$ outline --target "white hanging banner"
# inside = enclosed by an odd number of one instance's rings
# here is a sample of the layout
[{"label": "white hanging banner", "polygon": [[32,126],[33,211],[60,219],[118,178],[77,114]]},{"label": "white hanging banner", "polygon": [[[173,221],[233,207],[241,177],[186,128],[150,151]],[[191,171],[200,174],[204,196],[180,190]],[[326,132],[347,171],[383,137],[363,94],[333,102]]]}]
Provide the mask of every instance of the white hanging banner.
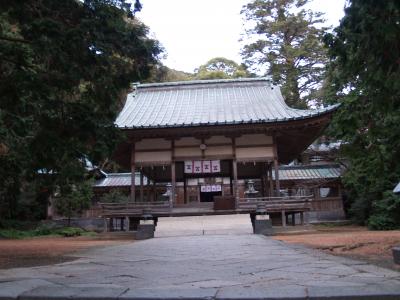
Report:
[{"label": "white hanging banner", "polygon": [[211,161],[202,161],[202,173],[211,173]]},{"label": "white hanging banner", "polygon": [[184,169],[185,167],[184,172],[187,173],[193,173],[193,161],[185,161],[184,164]]},{"label": "white hanging banner", "polygon": [[193,173],[197,174],[201,174],[202,172],[202,161],[194,161],[193,164]]},{"label": "white hanging banner", "polygon": [[215,160],[211,161],[212,174],[213,173],[217,173],[221,172],[220,161],[218,160]]}]

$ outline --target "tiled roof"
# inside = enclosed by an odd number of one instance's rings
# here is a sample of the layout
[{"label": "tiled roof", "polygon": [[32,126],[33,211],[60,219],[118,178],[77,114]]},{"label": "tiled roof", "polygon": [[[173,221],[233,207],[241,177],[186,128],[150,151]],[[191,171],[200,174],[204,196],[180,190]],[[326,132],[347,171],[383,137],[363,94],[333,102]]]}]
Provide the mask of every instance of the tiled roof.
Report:
[{"label": "tiled roof", "polygon": [[[280,167],[279,174],[279,180],[304,180],[327,179],[335,179],[341,177],[342,170],[339,165],[317,165],[313,166],[290,166]],[[274,173],[272,178],[275,178]]]},{"label": "tiled roof", "polygon": [[[131,184],[131,173],[108,173],[104,178],[97,180],[96,181],[93,186],[96,187],[119,187],[130,186]],[[139,186],[140,184],[140,173],[136,173],[135,180],[135,185]],[[147,179],[145,176],[143,182],[145,186],[147,183]]]},{"label": "tiled roof", "polygon": [[148,128],[194,126],[247,123],[267,123],[301,119],[313,117],[333,110],[338,106],[332,106],[316,110],[302,110],[289,108],[285,103],[278,86],[273,86],[268,78],[253,78],[251,79],[219,80],[212,80],[177,82],[156,84],[141,84],[137,85],[136,91],[128,95],[127,100],[115,123],[119,128]]}]

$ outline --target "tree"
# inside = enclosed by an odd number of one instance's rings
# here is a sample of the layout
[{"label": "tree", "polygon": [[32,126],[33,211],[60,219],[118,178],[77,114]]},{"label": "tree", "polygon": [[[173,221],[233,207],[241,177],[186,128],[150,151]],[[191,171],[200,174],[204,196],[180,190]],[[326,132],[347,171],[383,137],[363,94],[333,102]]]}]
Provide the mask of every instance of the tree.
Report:
[{"label": "tree", "polygon": [[341,103],[341,108],[335,116],[331,132],[344,142],[343,153],[348,160],[350,166],[343,179],[351,200],[353,216],[361,223],[368,223],[370,227],[378,229],[400,227],[400,197],[392,194],[393,188],[399,180],[400,168],[400,68],[399,60],[400,54],[400,2],[393,0],[384,1],[362,0],[351,0],[345,11],[345,15],[333,34],[326,35],[326,42],[330,48],[329,93],[327,97]]},{"label": "tree", "polygon": [[199,67],[195,71],[194,79],[220,79],[237,78],[250,77],[251,75],[247,70],[244,65],[240,65],[233,61],[223,57],[217,57],[212,59],[211,59],[204,64]]},{"label": "tree", "polygon": [[271,76],[275,83],[281,85],[283,95],[288,105],[299,108],[306,108],[308,104],[321,104],[322,102],[319,91],[324,78],[325,64],[327,60],[326,48],[321,40],[326,28],[317,26],[323,23],[322,13],[309,11],[305,7],[309,0],[254,0],[243,7],[242,12],[250,27],[246,32],[249,40],[242,50],[244,61],[254,70],[263,71],[267,70],[267,74]]},{"label": "tree", "polygon": [[93,194],[92,181],[86,181],[79,184],[67,184],[62,186],[59,197],[56,198],[55,204],[57,211],[57,213],[67,218],[68,222],[67,227],[71,226],[71,218],[81,216],[82,212],[90,207],[91,201]]},{"label": "tree", "polygon": [[[1,2],[0,7],[0,163],[0,200],[3,204],[3,213],[9,217],[15,217],[17,201],[25,182],[37,180],[38,176],[49,175],[47,182],[50,192],[56,186],[68,185],[67,189],[79,183],[85,171],[84,164],[86,157],[96,164],[110,154],[119,136],[114,121],[129,88],[131,82],[145,80],[150,74],[150,67],[158,62],[157,58],[161,50],[157,42],[147,37],[148,28],[133,18],[133,14],[138,5],[133,9],[123,0],[76,0],[54,1],[15,0]],[[71,165],[82,175],[76,177]]]},{"label": "tree", "polygon": [[153,67],[151,71],[151,76],[145,81],[148,82],[153,82],[157,83],[164,82],[185,81],[192,80],[193,78],[193,74],[180,71],[173,69],[170,68],[160,63]]}]

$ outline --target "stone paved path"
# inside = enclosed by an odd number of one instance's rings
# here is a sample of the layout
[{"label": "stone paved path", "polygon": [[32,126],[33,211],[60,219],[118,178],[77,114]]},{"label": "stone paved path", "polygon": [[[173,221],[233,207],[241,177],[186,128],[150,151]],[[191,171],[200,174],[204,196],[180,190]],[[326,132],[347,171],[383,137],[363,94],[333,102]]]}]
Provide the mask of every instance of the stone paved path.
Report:
[{"label": "stone paved path", "polygon": [[288,245],[263,236],[241,233],[240,234],[202,235],[163,237],[89,251],[79,256],[83,257],[75,261],[52,266],[15,269],[0,271],[0,299],[42,299],[83,299],[87,298],[100,299],[334,299],[362,299],[367,296],[371,299],[400,299],[400,273],[376,267],[365,263],[332,256],[306,248]]},{"label": "stone paved path", "polygon": [[239,214],[237,215],[204,216],[182,217],[172,217],[160,218],[155,235],[157,237],[189,236],[200,235],[216,235],[249,234],[253,232],[249,215],[245,214]]}]

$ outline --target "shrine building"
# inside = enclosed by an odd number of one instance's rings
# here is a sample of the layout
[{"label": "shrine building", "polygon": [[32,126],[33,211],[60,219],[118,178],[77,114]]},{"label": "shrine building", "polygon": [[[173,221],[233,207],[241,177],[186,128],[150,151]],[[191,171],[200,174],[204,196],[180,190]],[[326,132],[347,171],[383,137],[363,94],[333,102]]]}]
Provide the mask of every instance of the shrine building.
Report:
[{"label": "shrine building", "polygon": [[[319,136],[329,123],[336,106],[332,106],[313,110],[303,110],[291,108],[286,105],[278,86],[273,85],[268,78],[211,80],[145,84],[138,84],[128,96],[124,106],[115,123],[126,136],[126,141],[120,144],[115,154],[116,161],[131,174],[140,174],[139,185],[135,184],[136,176],[130,176],[130,195],[132,203],[153,203],[165,200],[171,209],[178,207],[200,207],[214,204],[214,209],[235,211],[241,208],[240,204],[248,199],[265,200],[280,197],[303,196],[304,191],[297,191],[290,195],[282,194],[279,176],[279,164],[288,164],[310,145]],[[231,199],[228,203],[220,198]]]}]

